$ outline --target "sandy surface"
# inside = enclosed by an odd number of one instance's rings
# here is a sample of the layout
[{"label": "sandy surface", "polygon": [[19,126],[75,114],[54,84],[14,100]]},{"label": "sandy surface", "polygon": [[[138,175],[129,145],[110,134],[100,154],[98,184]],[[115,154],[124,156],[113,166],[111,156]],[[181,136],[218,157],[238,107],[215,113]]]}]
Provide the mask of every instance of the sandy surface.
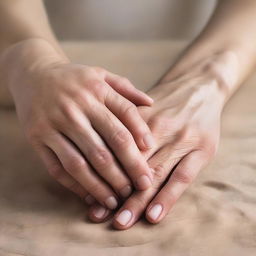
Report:
[{"label": "sandy surface", "polygon": [[[255,102],[256,88],[256,75],[251,77],[243,87],[232,99],[224,111],[222,127],[222,136],[219,151],[216,158],[199,176],[196,181],[184,194],[164,221],[157,225],[151,225],[142,220],[129,230],[125,231],[116,231],[110,228],[110,223],[98,224],[90,223],[86,218],[86,206],[72,194],[64,189],[48,176],[44,168],[25,140],[19,127],[14,111],[0,108],[0,256],[32,255],[36,256],[97,255],[125,255],[156,255],[195,256],[205,255],[210,256],[230,255],[235,256],[249,256],[256,255],[256,106]],[[113,43],[65,43],[64,47],[74,60],[86,64],[103,66],[115,72],[129,77],[138,87],[146,89],[153,85],[167,68],[185,44],[179,42],[161,41],[163,42]]]}]

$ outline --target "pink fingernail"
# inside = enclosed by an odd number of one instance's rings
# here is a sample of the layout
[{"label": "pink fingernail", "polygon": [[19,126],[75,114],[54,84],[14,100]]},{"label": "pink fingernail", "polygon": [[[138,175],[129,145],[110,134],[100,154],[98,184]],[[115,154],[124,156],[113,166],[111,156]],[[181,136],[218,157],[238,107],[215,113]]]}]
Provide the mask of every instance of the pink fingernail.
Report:
[{"label": "pink fingernail", "polygon": [[137,180],[137,185],[138,189],[145,190],[151,186],[152,184],[151,180],[147,175],[144,175],[140,176]]},{"label": "pink fingernail", "polygon": [[121,196],[125,198],[129,196],[130,195],[132,191],[132,187],[130,185],[126,185],[125,187],[120,190],[120,192]]},{"label": "pink fingernail", "polygon": [[150,149],[154,147],[155,144],[153,136],[150,134],[146,134],[143,139],[144,143],[146,147],[146,148]]},{"label": "pink fingernail", "polygon": [[157,220],[162,212],[163,209],[162,206],[163,205],[157,204],[153,206],[148,213],[148,216],[153,220]]},{"label": "pink fingernail", "polygon": [[131,211],[127,210],[125,210],[121,212],[116,219],[116,220],[120,225],[124,225],[123,226],[128,224],[132,217],[132,215]]},{"label": "pink fingernail", "polygon": [[114,198],[116,197],[111,196],[109,197],[108,197],[105,201],[106,206],[110,209],[115,209],[118,205],[118,203],[116,199]]},{"label": "pink fingernail", "polygon": [[106,208],[104,207],[99,205],[99,206],[96,207],[93,211],[94,216],[99,219],[102,219],[106,212]]},{"label": "pink fingernail", "polygon": [[149,99],[150,103],[152,104],[154,101],[151,97],[146,94],[148,99]]}]

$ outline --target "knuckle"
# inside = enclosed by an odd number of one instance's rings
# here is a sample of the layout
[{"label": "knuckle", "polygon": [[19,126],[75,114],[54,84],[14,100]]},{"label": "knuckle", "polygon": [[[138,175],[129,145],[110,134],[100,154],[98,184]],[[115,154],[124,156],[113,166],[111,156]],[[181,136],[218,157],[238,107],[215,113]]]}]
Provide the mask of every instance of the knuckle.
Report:
[{"label": "knuckle", "polygon": [[155,177],[158,181],[162,181],[165,177],[165,166],[164,168],[163,164],[159,164],[153,168],[155,172],[154,173],[154,179]]},{"label": "knuckle", "polygon": [[92,87],[93,90],[97,91],[101,91],[104,86],[103,85],[103,81],[96,79],[92,80],[89,81],[91,82],[89,82]]},{"label": "knuckle", "polygon": [[40,139],[41,135],[39,131],[41,131],[36,127],[32,127],[28,128],[25,132],[26,136],[31,143],[34,143]]},{"label": "knuckle", "polygon": [[177,169],[172,173],[171,178],[175,181],[181,183],[188,184],[192,183],[193,179],[194,179],[194,175],[189,170],[185,169]]},{"label": "knuckle", "polygon": [[206,147],[205,151],[205,155],[209,157],[208,158],[214,157],[217,153],[218,146],[216,144],[212,143],[213,144],[208,144]]},{"label": "knuckle", "polygon": [[121,85],[131,85],[131,83],[129,79],[125,77],[121,76],[120,75],[117,79],[118,83]]},{"label": "knuckle", "polygon": [[[82,120],[88,120],[84,117],[86,116],[81,112],[81,110],[72,104],[66,104],[63,104],[61,108],[62,108],[62,116],[58,117],[60,118],[55,118],[55,124],[61,127],[69,125],[72,125],[72,128],[79,132],[82,132],[84,129],[84,127],[82,123]],[[81,118],[83,116],[81,116],[82,114],[85,119]]]},{"label": "knuckle", "polygon": [[48,168],[48,172],[50,176],[57,180],[58,180],[62,177],[63,173],[63,170],[61,166],[57,164],[55,164],[53,165]]},{"label": "knuckle", "polygon": [[113,162],[113,160],[110,153],[109,153],[107,149],[103,148],[97,148],[99,149],[95,149],[89,156],[89,159],[91,159],[95,168],[105,168],[112,164]]},{"label": "knuckle", "polygon": [[43,137],[43,133],[44,133],[48,131],[48,127],[45,122],[41,121],[43,122],[37,122],[27,128],[26,128],[25,132],[26,136],[30,142],[35,142],[39,140]]},{"label": "knuckle", "polygon": [[167,131],[173,130],[173,123],[169,117],[165,116],[162,116],[158,115],[156,116],[155,116],[149,120],[148,124],[150,127],[153,133],[161,133],[166,134],[166,130]]},{"label": "knuckle", "polygon": [[132,139],[131,136],[128,131],[124,130],[119,130],[115,132],[114,132],[110,140],[111,142],[114,146],[122,149],[128,147],[126,146],[130,145]]},{"label": "knuckle", "polygon": [[74,106],[67,101],[60,101],[59,103],[60,109],[63,114],[67,119],[72,120],[73,120],[74,114]]},{"label": "knuckle", "polygon": [[129,117],[133,117],[133,116],[138,114],[137,107],[136,109],[135,105],[131,104],[124,104],[126,105],[122,108],[121,113],[121,115]]},{"label": "knuckle", "polygon": [[216,139],[210,136],[204,136],[206,137],[202,138],[200,147],[202,152],[203,153],[204,153],[206,157],[208,156],[209,158],[213,157],[217,154],[218,146],[218,139]]},{"label": "knuckle", "polygon": [[145,169],[141,161],[139,160],[141,159],[136,158],[138,159],[133,159],[130,163],[130,165],[129,163],[127,168],[126,168],[128,172],[133,172],[131,171],[137,170],[137,173],[140,171]]},{"label": "knuckle", "polygon": [[94,182],[90,182],[87,186],[86,188],[89,193],[98,200],[99,200],[103,201],[103,197],[104,197],[108,194],[104,187],[103,187],[101,183]]},{"label": "knuckle", "polygon": [[184,126],[180,132],[178,134],[179,139],[177,140],[185,142],[188,141],[192,141],[190,140],[194,137],[191,129],[189,126]]},{"label": "knuckle", "polygon": [[94,80],[92,81],[91,82],[91,87],[90,85],[92,92],[92,94],[98,99],[102,101],[106,98],[106,96],[109,91],[108,89],[109,89],[105,82],[100,80]]},{"label": "knuckle", "polygon": [[137,207],[140,209],[144,209],[146,205],[147,202],[144,200],[146,199],[144,199],[138,195],[138,196],[132,198],[134,207],[136,206]]},{"label": "knuckle", "polygon": [[66,167],[68,171],[69,172],[75,175],[76,174],[78,174],[82,172],[86,169],[87,165],[85,159],[81,157],[73,157],[75,156],[71,157],[67,160]]},{"label": "knuckle", "polygon": [[161,196],[166,199],[167,199],[168,204],[171,206],[177,201],[178,197],[177,193],[173,193],[173,192],[167,189],[163,189],[161,192]]},{"label": "knuckle", "polygon": [[106,70],[103,68],[98,66],[94,66],[92,67],[97,73],[101,74],[105,74]]}]

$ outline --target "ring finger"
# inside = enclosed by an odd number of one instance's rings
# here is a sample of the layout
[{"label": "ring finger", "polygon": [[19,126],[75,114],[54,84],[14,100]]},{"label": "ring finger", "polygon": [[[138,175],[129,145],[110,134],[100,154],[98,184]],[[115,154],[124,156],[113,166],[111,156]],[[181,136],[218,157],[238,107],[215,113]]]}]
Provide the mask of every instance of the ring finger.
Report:
[{"label": "ring finger", "polygon": [[95,173],[87,162],[84,158],[75,147],[72,143],[71,143],[64,137],[60,134],[57,133],[52,136],[45,139],[47,144],[55,153],[58,157],[62,165],[67,172],[77,181],[100,203],[111,209],[116,208],[118,204],[117,197],[108,185]]}]

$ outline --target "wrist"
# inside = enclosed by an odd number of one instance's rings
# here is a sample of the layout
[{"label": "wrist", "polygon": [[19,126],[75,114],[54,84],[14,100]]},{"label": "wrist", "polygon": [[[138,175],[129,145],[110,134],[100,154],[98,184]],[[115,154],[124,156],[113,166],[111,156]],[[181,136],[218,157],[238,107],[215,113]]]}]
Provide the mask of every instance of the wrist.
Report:
[{"label": "wrist", "polygon": [[[238,86],[239,82],[239,63],[237,54],[233,51],[229,50],[224,50],[226,51],[219,52],[206,57],[198,61],[192,61],[184,56],[181,60],[177,62],[173,68],[161,79],[160,83],[166,83],[172,81],[181,79],[183,77],[189,77],[187,76],[196,77],[204,77],[210,81],[212,81],[211,84],[217,88],[217,92],[222,99],[226,103]],[[191,65],[187,65],[187,63],[191,63]],[[191,56],[188,57],[191,58]]]},{"label": "wrist", "polygon": [[57,52],[54,48],[50,43],[43,39],[37,38],[31,38],[19,42],[9,47],[1,54],[0,59],[0,74],[1,82],[10,90],[11,94],[15,84],[19,84],[15,81],[20,81],[21,77],[31,73],[37,68],[42,68],[45,66],[50,65],[56,63],[68,63],[69,61],[67,57]]}]

